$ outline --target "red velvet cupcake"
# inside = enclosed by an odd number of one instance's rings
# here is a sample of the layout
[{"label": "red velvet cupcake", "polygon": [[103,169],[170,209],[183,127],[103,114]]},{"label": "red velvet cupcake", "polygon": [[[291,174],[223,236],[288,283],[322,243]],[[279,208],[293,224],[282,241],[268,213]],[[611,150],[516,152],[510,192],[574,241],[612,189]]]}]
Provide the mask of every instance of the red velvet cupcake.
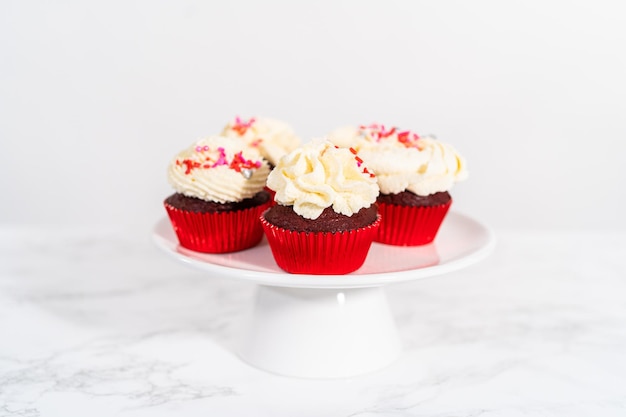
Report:
[{"label": "red velvet cupcake", "polygon": [[195,251],[209,253],[225,253],[243,250],[258,244],[262,238],[263,232],[259,217],[271,204],[270,194],[264,188],[269,170],[267,162],[263,160],[256,150],[250,149],[240,140],[214,136],[199,141],[179,153],[171,162],[168,169],[168,180],[176,192],[164,201],[164,205],[181,246]]},{"label": "red velvet cupcake", "polygon": [[332,142],[339,146],[349,146],[358,151],[359,155],[376,174],[380,192],[377,201],[381,218],[381,224],[375,240],[380,243],[399,246],[415,246],[429,244],[435,239],[439,229],[452,203],[452,199],[449,191],[456,182],[466,179],[467,173],[465,161],[452,146],[438,141],[433,137],[421,137],[412,132],[375,124],[356,128],[341,128],[328,135]]},{"label": "red velvet cupcake", "polygon": [[283,157],[268,177],[267,186],[275,192],[275,204],[262,215],[261,221],[274,258],[278,266],[287,272],[297,274],[342,275],[355,271],[363,265],[380,224],[380,219],[375,202],[379,191],[375,177],[355,154],[347,149],[341,149],[324,140],[315,140],[310,143],[300,147]]}]

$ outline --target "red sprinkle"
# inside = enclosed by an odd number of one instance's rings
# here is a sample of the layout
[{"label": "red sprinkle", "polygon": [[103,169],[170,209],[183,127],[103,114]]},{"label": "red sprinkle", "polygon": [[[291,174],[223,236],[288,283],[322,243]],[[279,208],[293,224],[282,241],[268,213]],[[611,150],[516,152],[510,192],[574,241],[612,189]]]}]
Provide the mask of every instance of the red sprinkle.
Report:
[{"label": "red sprinkle", "polygon": [[229,166],[232,170],[233,169],[238,172],[242,172],[242,169],[247,169],[258,168],[262,165],[260,161],[254,161],[248,160],[243,157],[242,152],[238,152],[234,157]]},{"label": "red sprinkle", "polygon": [[250,127],[256,122],[256,118],[251,118],[247,121],[243,120],[238,115],[235,119],[234,126],[233,124],[232,129],[238,133],[239,135],[243,136]]},{"label": "red sprinkle", "polygon": [[[189,174],[192,170],[201,166],[200,162],[193,161],[189,159],[183,159],[182,164],[186,166],[185,174]],[[177,160],[177,165],[182,165],[178,163],[178,161]]]},{"label": "red sprinkle", "polygon": [[417,143],[420,138],[417,134],[410,131],[404,131],[398,133],[398,141],[402,143],[407,147],[418,147]]}]

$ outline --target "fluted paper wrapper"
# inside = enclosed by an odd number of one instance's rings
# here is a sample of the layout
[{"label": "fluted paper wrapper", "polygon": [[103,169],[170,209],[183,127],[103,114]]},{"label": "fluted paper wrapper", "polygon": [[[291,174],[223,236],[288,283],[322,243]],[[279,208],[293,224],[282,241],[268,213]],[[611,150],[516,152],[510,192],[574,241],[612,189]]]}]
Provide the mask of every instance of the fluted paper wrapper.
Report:
[{"label": "fluted paper wrapper", "polygon": [[168,204],[164,204],[174,230],[181,246],[198,252],[209,253],[225,253],[243,250],[257,245],[263,237],[263,229],[259,220],[260,214],[269,207],[270,202],[259,206],[230,212],[204,213],[191,212],[178,209]]},{"label": "fluted paper wrapper", "polygon": [[275,261],[280,268],[289,273],[296,274],[331,275],[343,275],[357,270],[363,265],[380,224],[380,215],[375,222],[368,226],[350,231],[331,233],[320,232],[316,233],[292,231],[272,225],[262,215],[261,222]]},{"label": "fluted paper wrapper", "polygon": [[379,213],[382,217],[380,226],[375,241],[381,243],[398,246],[416,246],[428,244],[433,242],[446,215],[451,205],[452,199],[448,203],[440,205],[419,207],[415,206],[407,206],[378,203]]}]

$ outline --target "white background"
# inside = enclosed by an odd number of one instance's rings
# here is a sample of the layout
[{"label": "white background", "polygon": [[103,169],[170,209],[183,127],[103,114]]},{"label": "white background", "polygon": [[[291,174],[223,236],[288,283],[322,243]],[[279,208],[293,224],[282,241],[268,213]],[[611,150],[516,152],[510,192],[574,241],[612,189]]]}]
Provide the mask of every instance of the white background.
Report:
[{"label": "white background", "polygon": [[305,141],[341,125],[377,122],[437,135],[439,139],[453,144],[467,159],[471,178],[452,189],[455,209],[477,217],[495,228],[554,229],[625,229],[624,156],[626,152],[626,15],[619,1],[390,1],[380,2],[350,1],[284,2],[272,1],[153,1],[49,2],[0,0],[0,222],[7,224],[32,224],[120,226],[148,230],[164,213],[161,202],[171,191],[164,173],[171,156],[201,136],[216,133],[233,115],[274,117],[289,122]]}]

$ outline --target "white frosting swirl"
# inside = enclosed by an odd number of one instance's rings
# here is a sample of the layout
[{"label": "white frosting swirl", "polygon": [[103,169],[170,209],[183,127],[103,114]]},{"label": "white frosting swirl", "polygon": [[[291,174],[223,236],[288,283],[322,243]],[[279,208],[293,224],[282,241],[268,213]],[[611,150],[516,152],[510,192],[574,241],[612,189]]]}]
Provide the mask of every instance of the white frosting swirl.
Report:
[{"label": "white frosting swirl", "polygon": [[256,147],[264,158],[268,160],[272,165],[276,166],[281,157],[294,149],[300,145],[300,140],[289,125],[281,121],[265,118],[253,118],[246,120],[237,117],[226,125],[222,132],[223,136],[243,139],[249,146]]},{"label": "white frosting swirl", "polygon": [[217,136],[213,136],[198,141],[178,154],[170,163],[168,169],[168,181],[177,192],[188,196],[219,203],[236,202],[252,197],[264,188],[269,169],[266,161],[262,159],[257,150],[246,146],[241,140]]},{"label": "white frosting swirl", "polygon": [[404,191],[409,191],[422,196],[426,196],[438,192],[449,191],[455,183],[466,179],[468,175],[465,160],[451,145],[440,142],[432,137],[419,137],[411,132],[394,129],[386,129],[380,125],[373,125],[365,127],[344,127],[331,132],[329,139],[338,146],[349,147],[355,149],[371,170],[375,172],[381,193],[386,194],[394,194]]},{"label": "white frosting swirl", "polygon": [[448,191],[452,188],[455,183],[466,180],[468,176],[467,165],[465,160],[452,145],[441,142],[431,137],[424,137],[419,139],[420,147],[420,153],[427,153],[427,162],[421,165],[418,172],[419,174],[418,178],[407,186],[407,190],[419,195],[429,195],[437,192]]},{"label": "white frosting swirl", "polygon": [[327,140],[316,139],[296,149],[283,157],[268,177],[267,186],[276,192],[275,197],[276,202],[282,205],[291,205],[296,213],[307,219],[317,219],[324,209],[331,206],[335,212],[350,216],[365,207],[369,207],[376,201],[379,191],[375,176],[368,169],[350,150],[336,147]]}]

